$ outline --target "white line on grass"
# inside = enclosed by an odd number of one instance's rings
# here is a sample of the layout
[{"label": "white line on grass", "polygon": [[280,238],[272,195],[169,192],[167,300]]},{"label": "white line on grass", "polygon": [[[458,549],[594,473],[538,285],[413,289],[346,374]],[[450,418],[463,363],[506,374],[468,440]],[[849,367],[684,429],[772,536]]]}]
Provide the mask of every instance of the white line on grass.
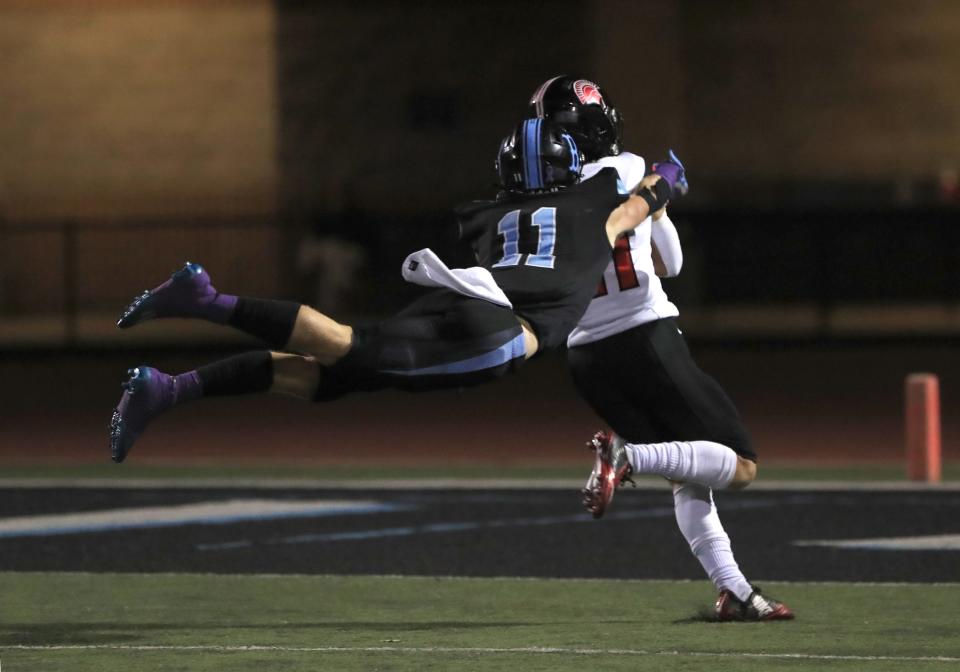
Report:
[{"label": "white line on grass", "polygon": [[855,539],[838,539],[797,540],[792,543],[797,546],[817,546],[847,549],[879,551],[960,551],[960,534],[942,534],[940,535],[930,535],[902,537]]},{"label": "white line on grass", "polygon": [[288,518],[314,518],[402,511],[410,511],[414,506],[369,500],[331,500],[232,499],[220,501],[208,501],[148,507],[127,507],[101,510],[0,518],[0,538],[43,536],[164,527],[174,527],[193,524],[212,525],[227,525],[240,522],[273,520]]},{"label": "white line on grass", "polygon": [[[313,533],[256,540],[243,539],[224,542],[195,544],[195,549],[202,551],[217,551],[247,549],[260,545],[300,544],[309,543],[333,543],[343,541],[356,541],[430,534],[444,534],[468,532],[483,529],[499,529],[513,527],[524,527],[558,525],[572,523],[593,523],[594,519],[589,513],[565,515],[451,522],[388,527],[365,530],[353,530],[324,533]],[[674,507],[652,507],[640,510],[613,511],[607,518],[621,520],[673,517],[675,513]],[[772,499],[762,499],[728,504],[724,510],[745,509],[755,509],[776,506],[783,503],[792,504],[796,500],[806,504],[807,498],[787,498],[786,502],[778,502]]]},{"label": "white line on grass", "polygon": [[[99,577],[133,577],[145,580],[154,580],[174,578],[209,578],[242,581],[253,579],[271,581],[299,580],[368,579],[398,581],[509,582],[550,582],[565,583],[596,582],[600,583],[613,582],[620,584],[641,584],[702,583],[708,586],[709,579],[657,579],[578,577],[496,576],[406,574],[361,574],[251,573],[183,572],[168,571],[156,572],[106,572],[73,570],[65,571],[23,571],[1,570],[0,578],[12,578],[24,575],[41,575]],[[870,589],[880,587],[896,587],[913,588],[919,585],[934,587],[960,587],[960,581],[855,581],[802,581],[757,577],[757,583],[790,586],[839,586]]]},{"label": "white line on grass", "polygon": [[242,652],[368,653],[401,653],[428,654],[435,653],[474,654],[519,654],[582,655],[700,657],[777,659],[859,661],[937,662],[960,662],[960,657],[940,656],[873,656],[828,654],[732,652],[688,651],[669,650],[655,651],[632,649],[592,649],[553,647],[408,647],[386,646],[355,647],[343,646],[304,647],[264,645],[128,645],[95,644],[91,645],[15,645],[1,647],[5,649],[40,651],[71,650],[162,651],[192,651],[229,653]]},{"label": "white line on grass", "polygon": [[[708,585],[709,579],[677,578],[673,579],[580,577],[494,576],[407,574],[341,574],[319,573],[315,574],[297,573],[248,573],[184,572],[167,571],[157,572],[106,572],[73,570],[65,571],[45,571],[35,570],[23,571],[1,570],[0,578],[13,578],[24,575],[76,576],[85,577],[131,577],[149,581],[174,578],[207,578],[232,581],[261,580],[265,581],[367,579],[396,581],[459,582],[545,582],[568,583],[595,582],[599,583],[614,582],[621,584],[644,584],[701,583]],[[960,586],[960,581],[868,581],[794,580],[761,577],[756,578],[757,583],[790,586],[839,586],[868,589],[879,588],[914,588],[918,586],[955,588]]]}]

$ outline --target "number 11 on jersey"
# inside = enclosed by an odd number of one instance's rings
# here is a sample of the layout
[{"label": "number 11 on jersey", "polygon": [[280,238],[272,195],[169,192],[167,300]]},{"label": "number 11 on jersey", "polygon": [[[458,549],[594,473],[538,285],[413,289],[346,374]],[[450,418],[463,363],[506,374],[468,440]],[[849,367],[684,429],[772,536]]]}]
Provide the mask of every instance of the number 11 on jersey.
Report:
[{"label": "number 11 on jersey", "polygon": [[[555,260],[554,251],[556,239],[556,207],[542,207],[531,213],[530,224],[538,229],[538,240],[536,254],[528,254],[524,265],[551,269],[554,268]],[[519,251],[521,210],[514,210],[505,214],[498,223],[498,233],[503,236],[503,254],[501,260],[493,265],[494,269],[519,265],[522,255]]]}]

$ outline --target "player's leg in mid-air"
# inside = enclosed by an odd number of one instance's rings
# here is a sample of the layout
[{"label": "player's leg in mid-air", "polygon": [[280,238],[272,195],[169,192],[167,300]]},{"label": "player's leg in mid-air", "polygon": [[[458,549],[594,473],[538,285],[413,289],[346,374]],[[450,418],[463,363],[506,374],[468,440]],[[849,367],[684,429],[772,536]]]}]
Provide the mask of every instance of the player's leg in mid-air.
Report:
[{"label": "player's leg in mid-air", "polygon": [[602,517],[620,483],[635,473],[660,475],[674,482],[675,515],[681,532],[719,593],[715,611],[721,620],[776,620],[793,618],[791,610],[779,602],[764,596],[745,577],[735,560],[730,540],[721,523],[713,500],[712,489],[745,488],[756,476],[756,456],[735,407],[719,385],[695,364],[672,318],[653,322],[585,346],[569,349],[568,357],[576,386],[597,413],[613,427],[614,432],[599,432],[589,444],[596,452],[595,464],[584,490],[584,503],[594,516]]},{"label": "player's leg in mid-air", "polygon": [[123,311],[117,324],[122,330],[156,318],[194,318],[231,326],[259,338],[274,349],[282,351],[300,346],[301,351],[314,357],[324,364],[331,364],[349,352],[353,327],[339,323],[312,309],[295,302],[244,297],[222,293],[215,288],[207,271],[199,264],[188,262],[162,284],[137,296]]},{"label": "player's leg in mid-air", "polygon": [[[746,487],[756,476],[756,457],[748,434],[734,405],[719,385],[695,364],[673,318],[649,322],[599,341],[572,348],[568,352],[568,360],[577,389],[600,416],[610,423],[614,433],[599,432],[590,444],[597,452],[596,471],[603,472],[595,491],[586,493],[600,515],[612,497],[615,485],[632,473],[659,475],[676,482],[692,482],[718,489]],[[624,352],[632,353],[628,359],[623,357]]]},{"label": "player's leg in mid-air", "polygon": [[151,420],[173,406],[202,397],[265,393],[285,394],[307,400],[329,401],[355,390],[375,390],[389,387],[411,391],[468,386],[493,380],[512,370],[536,351],[536,339],[509,308],[442,289],[426,294],[392,318],[370,326],[353,327],[336,321],[309,307],[292,302],[236,297],[215,291],[205,270],[195,264],[188,264],[162,285],[137,297],[118,322],[123,329],[157,317],[192,317],[232,326],[263,340],[270,348],[244,353],[174,376],[144,365],[131,370],[121,399],[112,416],[110,438],[112,458],[120,463]]}]

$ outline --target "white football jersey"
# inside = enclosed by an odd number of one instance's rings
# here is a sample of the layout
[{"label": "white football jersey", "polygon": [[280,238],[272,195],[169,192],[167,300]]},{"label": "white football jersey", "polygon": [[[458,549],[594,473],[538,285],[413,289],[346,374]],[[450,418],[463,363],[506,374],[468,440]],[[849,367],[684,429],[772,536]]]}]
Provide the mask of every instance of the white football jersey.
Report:
[{"label": "white football jersey", "polygon": [[[679,315],[678,309],[668,298],[653,267],[651,240],[652,219],[648,217],[630,234],[619,238],[613,252],[613,257],[604,272],[601,285],[578,324],[569,336],[567,344],[571,347],[600,340],[647,322]],[[616,156],[606,157],[583,166],[583,179],[588,179],[605,167],[616,167],[626,194],[644,178],[645,161],[633,153],[624,152]]]}]

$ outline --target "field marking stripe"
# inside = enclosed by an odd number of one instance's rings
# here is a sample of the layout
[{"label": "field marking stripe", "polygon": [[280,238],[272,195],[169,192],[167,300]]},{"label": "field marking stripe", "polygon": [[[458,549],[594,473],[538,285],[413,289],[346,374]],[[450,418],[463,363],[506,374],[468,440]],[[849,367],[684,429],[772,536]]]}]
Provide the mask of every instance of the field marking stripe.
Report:
[{"label": "field marking stripe", "polygon": [[822,539],[797,540],[792,543],[797,546],[817,546],[859,550],[886,551],[960,551],[960,534],[943,534],[941,535],[927,535],[902,537],[851,539]]},{"label": "field marking stripe", "polygon": [[239,522],[309,517],[310,518],[366,514],[410,510],[410,506],[370,500],[290,500],[268,499],[232,499],[146,507],[129,507],[65,513],[0,518],[0,538],[59,535],[200,524],[205,525],[227,525]]},{"label": "field marking stripe", "polygon": [[742,652],[679,651],[675,650],[654,651],[635,649],[593,649],[550,647],[408,647],[382,646],[360,647],[341,646],[303,647],[270,645],[150,645],[94,644],[90,645],[13,645],[0,647],[0,650],[5,649],[38,651],[75,650],[157,651],[252,652],[361,653],[426,653],[489,654],[510,653],[533,654],[610,655],[622,656],[626,655],[647,656],[741,658],[858,661],[934,662],[960,662],[960,657],[940,656],[872,656],[837,654],[772,653]]},{"label": "field marking stripe", "polygon": [[[489,581],[510,582],[615,582],[623,584],[674,583],[688,584],[695,583],[709,584],[709,579],[663,579],[572,577],[507,576],[501,575],[489,576],[414,574],[337,574],[325,573],[309,574],[300,572],[282,573],[224,573],[191,571],[123,572],[113,571],[109,572],[72,570],[25,570],[0,570],[0,578],[16,578],[22,575],[101,577],[136,577],[141,579],[212,578],[227,580],[245,580],[252,579],[276,581],[281,580],[373,579],[396,581],[460,581],[483,582]],[[789,586],[840,586],[870,589],[878,587],[890,587],[913,588],[919,586],[960,588],[960,581],[848,581],[826,580],[797,580],[766,578],[759,576],[756,583]]]},{"label": "field marking stripe", "polygon": [[[427,534],[439,534],[456,533],[486,529],[499,529],[513,527],[545,526],[569,523],[594,523],[594,517],[588,513],[562,515],[451,522],[400,526],[363,530],[354,530],[323,533],[310,533],[259,540],[242,539],[223,542],[195,544],[194,548],[199,551],[216,551],[246,549],[258,545],[288,545],[310,543],[327,543],[345,541],[355,541]],[[617,511],[608,515],[608,519],[625,520],[672,517],[676,514],[673,506],[667,507],[653,507],[635,510]],[[791,497],[782,502],[772,499],[760,499],[753,501],[732,502],[725,507],[725,511],[748,509],[768,508],[783,504],[806,503],[807,497]]]},{"label": "field marking stripe", "polygon": [[[135,577],[141,579],[212,578],[227,580],[244,580],[253,579],[275,581],[291,580],[370,579],[397,581],[458,581],[481,582],[491,581],[504,582],[599,582],[614,582],[625,584],[671,583],[712,585],[707,578],[699,579],[618,578],[509,576],[500,575],[488,576],[417,574],[339,574],[323,573],[311,574],[299,572],[283,573],[229,573],[186,571],[182,572],[170,571],[144,572],[61,570],[0,570],[0,579],[17,578],[23,575],[98,577]],[[866,589],[891,587],[914,588],[918,586],[933,587],[960,588],[960,581],[850,581],[828,580],[797,580],[766,578],[761,576],[756,578],[756,583],[787,586],[840,586]]]}]

